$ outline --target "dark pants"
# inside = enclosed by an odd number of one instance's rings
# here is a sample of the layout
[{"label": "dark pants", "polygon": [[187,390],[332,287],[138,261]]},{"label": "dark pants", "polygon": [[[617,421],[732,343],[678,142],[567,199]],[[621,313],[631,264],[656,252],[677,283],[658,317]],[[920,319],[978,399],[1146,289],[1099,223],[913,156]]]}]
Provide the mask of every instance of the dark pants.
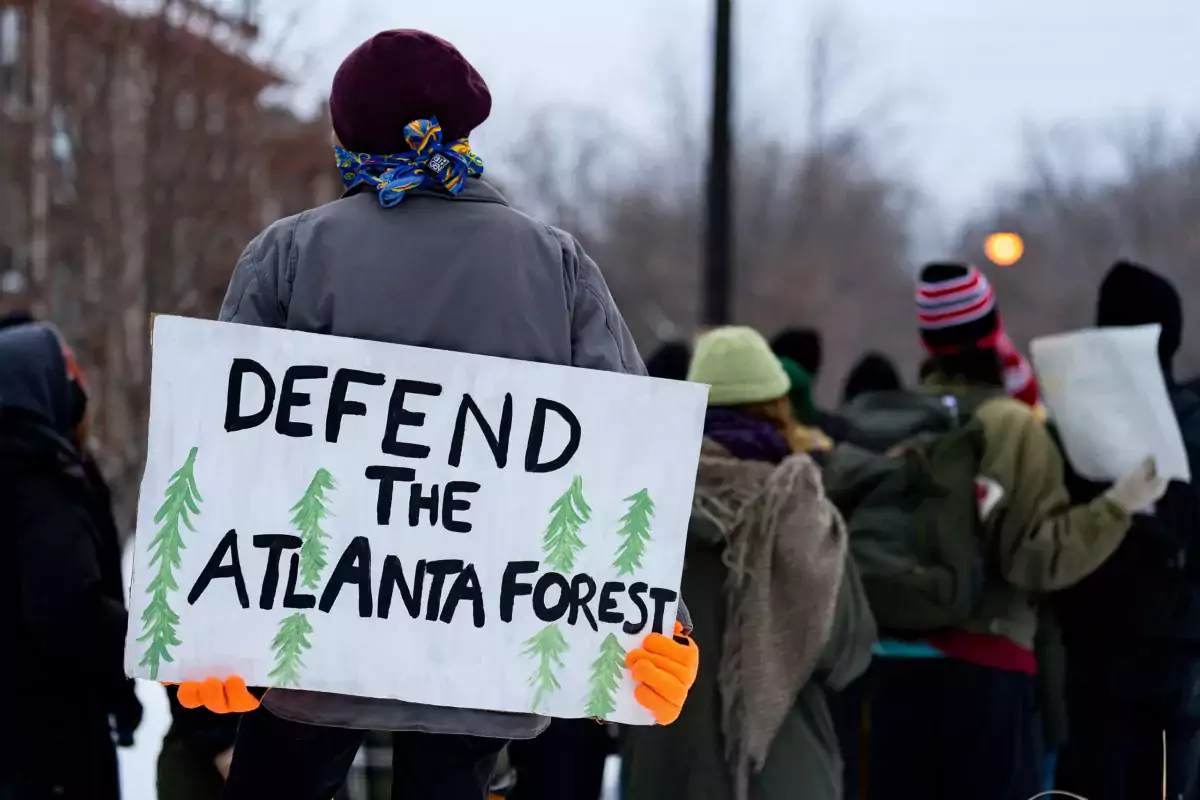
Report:
[{"label": "dark pants", "polygon": [[88,800],[116,800],[120,797],[117,756],[106,717],[102,720],[73,721],[74,725],[52,735],[41,736],[39,730],[24,743],[21,750],[0,754],[0,800],[51,800],[81,798]]},{"label": "dark pants", "polygon": [[554,719],[544,733],[532,740],[511,742],[508,752],[510,762],[518,778],[512,800],[599,800],[602,791],[605,760],[614,750],[614,743],[604,726],[590,719]]},{"label": "dark pants", "polygon": [[840,692],[829,690],[826,694],[838,737],[843,763],[843,800],[858,800],[864,782],[862,772],[865,760],[862,756],[864,707],[870,695],[873,672],[869,671]]},{"label": "dark pants", "polygon": [[1040,726],[1035,705],[1036,686],[1033,676],[977,666],[953,659],[925,659],[883,658],[875,661],[875,683],[871,700],[871,758],[869,793],[872,800],[1027,800],[1039,792],[1042,754]]},{"label": "dark pants", "polygon": [[1095,800],[1122,800],[1126,798],[1161,797],[1164,764],[1163,739],[1165,732],[1167,797],[1171,800],[1195,800],[1199,798],[1197,782],[1200,765],[1200,716],[1188,712],[1195,700],[1175,693],[1133,699],[1068,685],[1069,738],[1060,755],[1056,788]]},{"label": "dark pants", "polygon": [[219,800],[224,786],[224,780],[217,768],[214,758],[199,754],[180,737],[168,734],[163,743],[157,763],[156,783],[158,800]]},{"label": "dark pants", "polygon": [[[284,720],[263,709],[244,716],[239,728],[230,775],[223,796],[226,800],[257,800],[276,797],[291,800],[327,800],[339,790],[366,735],[365,731],[307,725]],[[464,736],[402,732],[393,737],[393,800],[484,800],[488,786],[503,740]]]}]

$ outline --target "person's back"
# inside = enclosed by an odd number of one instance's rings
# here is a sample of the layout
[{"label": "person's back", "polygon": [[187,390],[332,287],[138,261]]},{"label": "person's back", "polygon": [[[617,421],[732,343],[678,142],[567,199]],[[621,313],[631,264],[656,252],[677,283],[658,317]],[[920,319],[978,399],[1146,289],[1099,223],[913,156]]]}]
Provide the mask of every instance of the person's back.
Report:
[{"label": "person's back", "polygon": [[[484,80],[453,45],[421,31],[386,31],[357,47],[338,68],[330,98],[337,166],[347,193],[341,200],[275,223],[246,248],[232,278],[219,318],[224,321],[624,373],[645,374],[642,362],[598,268],[571,237],[512,209],[482,177],[484,164],[472,151],[467,137],[490,115],[491,96]],[[393,731],[393,769],[405,779],[393,784],[393,797],[478,798],[506,740],[536,737],[549,722],[539,715],[444,707],[308,691],[275,689],[264,695],[266,713],[248,714],[240,724],[225,796],[236,799],[275,795],[304,800],[330,797],[341,785],[367,730]],[[627,658],[631,671],[638,670],[637,699],[664,725],[676,718],[690,684],[644,661],[644,651],[634,649]],[[258,706],[239,677],[181,684],[179,703],[224,712]],[[653,633],[650,638],[692,660],[696,649],[684,631],[675,640]]]},{"label": "person's back", "polygon": [[362,191],[274,224],[254,242],[240,264],[220,315],[222,320],[540,362],[640,373],[645,369],[596,266],[571,236],[513,210],[495,189],[482,180],[471,180],[459,195],[417,190],[405,199],[403,209],[383,208],[374,192]]},{"label": "person's back", "polygon": [[[1038,416],[1026,364],[1011,380],[1015,351],[1004,332],[990,284],[978,269],[960,264],[931,264],[923,269],[917,295],[922,342],[933,358],[922,387],[971,412],[968,428],[977,428],[980,442],[970,467],[957,471],[975,483],[963,521],[960,543],[974,545],[972,564],[953,585],[970,589],[964,615],[931,629],[885,630],[876,662],[878,680],[872,700],[872,795],[901,798],[1024,800],[1039,791],[1042,756],[1038,722],[1035,643],[1039,597],[1075,584],[1102,564],[1128,532],[1130,511],[1160,495],[1164,485],[1148,462],[1086,506],[1071,506],[1063,478],[1062,458]],[[884,629],[890,608],[876,611]],[[986,396],[980,403],[970,400],[981,392]]]},{"label": "person's back", "polygon": [[[1134,515],[1130,534],[1108,561],[1081,583],[1056,599],[1067,655],[1068,742],[1061,756],[1057,788],[1098,800],[1139,796],[1160,792],[1164,769],[1168,796],[1194,797],[1200,789],[1200,493],[1195,489],[1200,462],[1200,394],[1173,379],[1173,361],[1182,339],[1183,319],[1181,298],[1169,282],[1140,265],[1122,262],[1114,266],[1101,286],[1097,311],[1098,327],[1160,324],[1159,359],[1189,457],[1193,482],[1175,481],[1149,512]],[[1072,474],[1068,485],[1076,502],[1095,496],[1103,487]]]},{"label": "person's back", "polygon": [[[87,398],[71,374],[66,348],[51,327],[32,323],[0,330],[0,501],[6,518],[0,534],[0,678],[12,690],[0,730],[0,797],[117,797],[117,774],[109,714],[127,718],[135,728],[138,709],[125,709],[132,697],[121,667],[126,618],[122,600],[116,539],[108,509],[75,437]],[[63,691],[78,675],[79,664],[86,664],[90,676],[86,692]]]},{"label": "person's back", "polygon": [[834,676],[829,679],[840,688],[866,668],[873,628],[841,598],[847,539],[839,517],[824,493],[817,463],[802,449],[788,400],[789,378],[760,335],[746,328],[718,328],[699,339],[689,378],[711,386],[681,589],[689,598],[697,635],[706,641],[697,680],[680,720],[669,729],[632,728],[626,732],[622,751],[623,797],[632,800],[683,797],[699,800],[803,798],[840,798],[842,777],[837,739],[820,684],[811,680],[818,669]]}]

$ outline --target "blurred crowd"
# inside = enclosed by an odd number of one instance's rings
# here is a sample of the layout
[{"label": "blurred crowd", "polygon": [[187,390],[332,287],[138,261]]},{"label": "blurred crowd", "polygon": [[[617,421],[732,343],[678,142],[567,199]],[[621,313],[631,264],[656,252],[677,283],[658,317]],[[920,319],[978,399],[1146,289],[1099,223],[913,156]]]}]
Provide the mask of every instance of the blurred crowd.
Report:
[{"label": "blurred crowd", "polygon": [[[653,635],[628,659],[638,698],[659,724],[631,727],[250,687],[234,677],[166,687],[173,717],[157,763],[160,800],[226,798],[484,798],[598,800],[609,757],[619,756],[624,800],[822,798],[1024,800],[1052,788],[1093,800],[1158,797],[1200,799],[1200,497],[1191,483],[1164,480],[1151,457],[1111,485],[1087,481],[1065,457],[1030,363],[1004,330],[1000,299],[983,271],[965,263],[928,263],[915,282],[913,328],[927,355],[918,375],[904,375],[881,354],[865,354],[846,379],[837,408],[823,408],[813,398],[822,374],[822,338],[816,330],[786,330],[769,339],[751,328],[724,325],[640,355],[598,267],[573,237],[514,210],[488,182],[467,138],[491,111],[486,83],[451,45],[426,33],[393,30],[373,38],[349,55],[335,78],[331,106],[343,199],[273,224],[248,246],[232,275],[221,320],[702,383],[710,389],[680,592],[686,604],[672,635]],[[123,666],[127,620],[117,534],[107,490],[87,448],[88,383],[69,345],[50,323],[15,314],[0,329],[0,492],[4,511],[1,682],[10,688],[0,743],[0,800],[119,797],[115,748],[132,743],[142,711]],[[1161,325],[1158,359],[1194,474],[1200,469],[1200,392],[1172,368],[1183,334],[1182,303],[1169,282],[1145,266],[1120,260],[1097,288],[1097,327]]]}]

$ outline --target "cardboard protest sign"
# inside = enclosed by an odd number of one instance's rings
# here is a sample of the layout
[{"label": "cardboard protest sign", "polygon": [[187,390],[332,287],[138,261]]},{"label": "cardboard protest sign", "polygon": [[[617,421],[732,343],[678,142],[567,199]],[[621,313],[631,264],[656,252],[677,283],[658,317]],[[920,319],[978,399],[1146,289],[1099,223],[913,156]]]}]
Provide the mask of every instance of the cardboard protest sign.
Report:
[{"label": "cardboard protest sign", "polygon": [[148,455],[139,504],[126,669],[133,676],[168,682],[240,675],[251,685],[297,688],[466,708],[596,717],[639,725],[653,720],[635,701],[624,655],[652,631],[671,633],[706,403],[705,386],[278,330],[159,316],[154,325]]}]

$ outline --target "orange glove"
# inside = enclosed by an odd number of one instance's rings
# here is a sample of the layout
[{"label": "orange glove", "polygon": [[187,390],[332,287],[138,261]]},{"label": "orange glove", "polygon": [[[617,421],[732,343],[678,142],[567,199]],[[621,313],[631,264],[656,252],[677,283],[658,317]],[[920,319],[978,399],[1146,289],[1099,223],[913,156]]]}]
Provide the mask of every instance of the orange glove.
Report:
[{"label": "orange glove", "polygon": [[242,678],[234,676],[223,682],[218,678],[210,677],[202,682],[184,682],[179,684],[178,699],[183,708],[192,709],[202,707],[219,714],[248,712],[257,709],[261,702],[250,693],[245,682]]},{"label": "orange glove", "polygon": [[699,651],[694,641],[683,633],[683,625],[677,621],[674,628],[674,639],[655,633],[648,635],[643,642],[643,648],[627,653],[626,663],[638,684],[634,690],[636,700],[653,714],[659,725],[669,725],[679,717],[688,693],[696,679],[699,665]]}]

